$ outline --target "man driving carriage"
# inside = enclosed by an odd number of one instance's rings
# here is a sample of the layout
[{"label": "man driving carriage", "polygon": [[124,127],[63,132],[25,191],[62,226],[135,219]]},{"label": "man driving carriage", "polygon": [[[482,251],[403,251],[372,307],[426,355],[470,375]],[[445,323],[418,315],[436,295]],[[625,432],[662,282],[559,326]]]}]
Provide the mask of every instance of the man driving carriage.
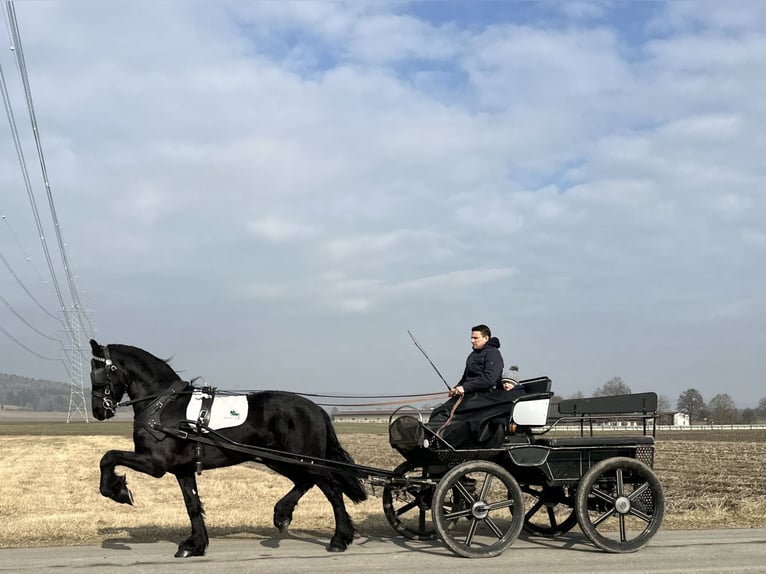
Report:
[{"label": "man driving carriage", "polygon": [[450,399],[434,409],[427,424],[452,445],[457,447],[472,443],[483,446],[493,445],[498,442],[502,443],[504,432],[502,421],[506,412],[507,404],[515,394],[516,380],[503,375],[504,363],[500,350],[500,340],[492,336],[490,328],[483,323],[471,328],[471,341],[472,351],[468,356],[463,374],[457,385],[449,390]]}]

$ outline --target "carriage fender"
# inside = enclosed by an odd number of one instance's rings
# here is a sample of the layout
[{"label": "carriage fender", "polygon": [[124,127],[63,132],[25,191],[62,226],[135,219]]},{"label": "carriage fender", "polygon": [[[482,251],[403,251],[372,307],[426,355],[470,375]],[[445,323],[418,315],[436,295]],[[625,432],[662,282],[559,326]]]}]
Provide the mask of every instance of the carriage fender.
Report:
[{"label": "carriage fender", "polygon": [[512,447],[508,449],[508,453],[511,460],[516,466],[539,466],[545,463],[551,449],[547,447],[534,445],[525,445],[523,446]]},{"label": "carriage fender", "polygon": [[543,426],[546,424],[550,400],[550,396],[542,395],[531,397],[526,396],[520,398],[514,405],[512,413],[512,421],[519,425],[530,426]]}]

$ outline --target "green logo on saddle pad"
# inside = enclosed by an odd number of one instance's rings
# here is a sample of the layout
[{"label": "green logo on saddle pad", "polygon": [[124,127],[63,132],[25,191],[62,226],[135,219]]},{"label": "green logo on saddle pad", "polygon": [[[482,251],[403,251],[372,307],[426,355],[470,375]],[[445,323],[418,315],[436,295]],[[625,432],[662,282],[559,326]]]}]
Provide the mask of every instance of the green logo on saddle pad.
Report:
[{"label": "green logo on saddle pad", "polygon": [[241,415],[235,410],[231,410],[230,413],[231,416],[239,418],[238,417]]}]

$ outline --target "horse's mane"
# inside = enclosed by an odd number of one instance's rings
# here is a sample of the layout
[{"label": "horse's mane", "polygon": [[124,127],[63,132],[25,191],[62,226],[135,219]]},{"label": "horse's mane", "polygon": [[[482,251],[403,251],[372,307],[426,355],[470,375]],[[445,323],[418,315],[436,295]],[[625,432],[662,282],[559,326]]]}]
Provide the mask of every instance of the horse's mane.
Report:
[{"label": "horse's mane", "polygon": [[169,363],[170,359],[161,359],[140,348],[128,345],[116,344],[110,344],[109,348],[111,352],[119,354],[122,359],[132,360],[137,363],[140,370],[145,371],[148,378],[159,381],[166,380],[176,380],[181,378]]}]

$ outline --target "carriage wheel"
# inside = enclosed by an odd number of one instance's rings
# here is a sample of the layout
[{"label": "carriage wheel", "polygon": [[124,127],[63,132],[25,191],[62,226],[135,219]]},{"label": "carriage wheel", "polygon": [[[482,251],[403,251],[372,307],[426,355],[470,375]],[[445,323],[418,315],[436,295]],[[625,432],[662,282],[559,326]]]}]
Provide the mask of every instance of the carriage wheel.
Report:
[{"label": "carriage wheel", "polygon": [[546,537],[555,537],[567,532],[577,525],[577,516],[574,506],[575,500],[567,487],[533,486],[527,485],[521,488],[524,493],[534,501],[525,514],[524,530],[531,534]]},{"label": "carriage wheel", "polygon": [[664,513],[664,495],[661,485],[652,470],[640,461],[625,457],[614,457],[595,464],[581,479],[576,495],[576,512],[581,529],[592,542],[601,549],[615,553],[633,552],[644,546],[660,528]]},{"label": "carriage wheel", "polygon": [[470,461],[454,467],[438,482],[434,494],[432,511],[434,524],[444,544],[457,555],[470,558],[479,558],[497,556],[513,543],[522,529],[524,517],[523,494],[517,482],[509,472],[497,464],[486,461]]},{"label": "carriage wheel", "polygon": [[[387,520],[394,529],[405,537],[412,540],[432,540],[436,538],[437,533],[431,520],[431,507],[435,485],[409,484],[404,481],[397,483],[390,483],[385,486],[383,492],[383,509]],[[394,473],[403,478],[423,479],[428,477],[422,466],[406,461],[394,469]]]}]

